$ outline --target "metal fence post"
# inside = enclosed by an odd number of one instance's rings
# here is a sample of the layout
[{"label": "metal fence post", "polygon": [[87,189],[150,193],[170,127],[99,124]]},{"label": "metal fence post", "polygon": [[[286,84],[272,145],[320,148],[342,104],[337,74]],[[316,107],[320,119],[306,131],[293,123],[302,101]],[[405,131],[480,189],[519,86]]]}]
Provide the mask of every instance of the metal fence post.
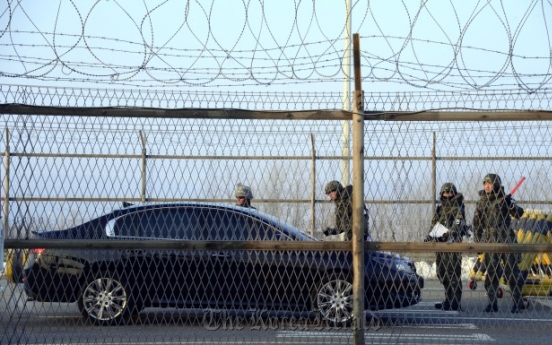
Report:
[{"label": "metal fence post", "polygon": [[141,184],[142,182],[141,189],[141,201],[144,202],[146,201],[146,180],[147,174],[146,176],[147,170],[147,157],[146,140],[143,134],[142,130],[140,130],[139,133],[141,141],[142,147],[142,159]]},{"label": "metal fence post", "polygon": [[316,183],[316,154],[315,141],[314,134],[311,133],[312,157],[312,175],[311,198],[311,234],[314,238],[315,226],[316,222],[315,209],[316,195],[315,191]]},{"label": "metal fence post", "polygon": [[9,211],[9,187],[10,181],[9,177],[10,165],[10,133],[8,128],[6,128],[5,133],[6,138],[5,139],[6,151],[5,149],[4,162],[5,171],[4,182],[4,194],[3,217],[4,239],[9,239],[9,221],[8,217]]},{"label": "metal fence post", "polygon": [[435,209],[435,205],[436,187],[437,189],[436,180],[436,168],[437,164],[436,147],[436,134],[437,133],[433,132],[433,145],[431,155],[432,166],[431,187],[431,200],[435,200],[431,204],[431,209],[433,213]]},{"label": "metal fence post", "polygon": [[4,260],[4,241],[9,238],[9,222],[8,218],[9,206],[9,159],[10,155],[9,136],[9,130],[7,127],[5,131],[6,139],[6,149],[4,157],[4,162],[5,172],[3,186],[4,184],[4,201],[3,210],[2,227],[2,231],[0,231],[0,270],[4,271],[6,269],[3,264]]}]

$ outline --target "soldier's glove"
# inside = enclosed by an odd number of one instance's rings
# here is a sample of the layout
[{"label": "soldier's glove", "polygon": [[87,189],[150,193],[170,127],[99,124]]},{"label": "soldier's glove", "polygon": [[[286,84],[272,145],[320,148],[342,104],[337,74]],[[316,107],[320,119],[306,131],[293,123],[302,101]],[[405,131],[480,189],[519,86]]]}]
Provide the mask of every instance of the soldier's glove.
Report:
[{"label": "soldier's glove", "polygon": [[507,204],[510,209],[514,209],[517,205],[516,200],[512,198],[512,196],[513,195],[509,194],[505,196],[505,200]]},{"label": "soldier's glove", "polygon": [[331,229],[329,228],[325,228],[323,229],[323,233],[325,236],[329,236],[330,234]]},{"label": "soldier's glove", "polygon": [[466,236],[472,238],[470,237],[474,237],[475,234],[474,233],[472,229],[472,227],[470,224],[469,226],[465,225],[464,228],[465,237]]},{"label": "soldier's glove", "polygon": [[524,210],[524,209],[518,206],[516,200],[512,198],[511,194],[507,194],[505,198],[505,202],[507,203],[509,210],[511,216],[518,219],[523,216]]},{"label": "soldier's glove", "polygon": [[451,233],[449,232],[444,233],[439,239],[439,242],[447,242],[451,237]]},{"label": "soldier's glove", "polygon": [[455,239],[460,239],[460,240],[465,236],[471,237],[471,236],[468,232],[468,231],[470,227],[466,225],[464,219],[455,219],[453,228],[455,233]]}]

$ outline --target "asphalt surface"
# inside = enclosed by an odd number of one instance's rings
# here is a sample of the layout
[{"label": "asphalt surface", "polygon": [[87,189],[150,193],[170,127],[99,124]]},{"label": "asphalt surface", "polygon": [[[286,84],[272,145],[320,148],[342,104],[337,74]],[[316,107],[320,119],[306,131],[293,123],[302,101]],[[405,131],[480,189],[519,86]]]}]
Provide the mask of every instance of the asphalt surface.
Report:
[{"label": "asphalt surface", "polygon": [[[217,319],[207,319],[203,311],[180,309],[146,309],[129,325],[113,327],[97,327],[83,321],[76,304],[28,302],[20,285],[8,284],[5,279],[0,279],[0,317],[1,322],[0,344],[120,344],[321,344],[352,344],[353,334],[351,328],[340,328],[319,323],[307,315],[261,314],[252,311],[248,315],[228,313]],[[548,297],[528,297],[529,309],[519,314],[510,313],[511,302],[508,294],[499,301],[499,312],[489,314],[482,312],[487,300],[481,283],[475,291],[464,287],[462,311],[443,311],[434,309],[434,304],[443,298],[443,290],[438,281],[429,278],[423,291],[422,303],[408,308],[367,312],[364,334],[366,344],[501,344],[549,344],[552,325],[552,299]]]}]

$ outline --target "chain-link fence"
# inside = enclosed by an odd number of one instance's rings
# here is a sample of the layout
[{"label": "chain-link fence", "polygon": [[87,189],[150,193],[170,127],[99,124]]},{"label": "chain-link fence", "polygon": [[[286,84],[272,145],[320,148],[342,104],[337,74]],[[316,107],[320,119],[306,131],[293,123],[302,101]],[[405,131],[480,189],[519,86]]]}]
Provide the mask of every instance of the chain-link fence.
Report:
[{"label": "chain-link fence", "polygon": [[[232,95],[142,92],[14,87],[2,85],[2,179],[3,233],[8,244],[6,272],[1,281],[1,343],[47,344],[52,343],[351,343],[352,261],[349,244],[337,236],[324,236],[323,229],[339,227],[335,206],[326,194],[325,183],[336,180],[347,186],[351,172],[349,152],[349,120],[340,110],[342,99],[335,94],[291,95]],[[550,253],[534,249],[549,248],[552,241],[550,121],[543,112],[527,121],[520,110],[550,110],[546,92],[530,94],[504,91],[491,94],[469,93],[365,94],[364,193],[371,239],[366,254],[364,278],[366,318],[365,343],[419,343],[547,343],[552,319]],[[496,309],[483,284],[490,282],[479,248],[494,254],[506,248],[491,243],[475,244],[478,202],[486,174],[498,174],[507,193],[524,176],[525,180],[513,196],[526,212],[510,222],[518,242],[534,245],[526,249],[510,248],[518,262],[521,300],[509,283],[512,271],[493,273],[498,282]],[[443,183],[452,182],[465,199],[463,244],[424,243],[434,224],[433,220]],[[253,208],[235,206],[239,196],[250,197]],[[437,277],[438,266],[443,266],[443,285]],[[436,261],[436,248],[448,253]],[[451,254],[447,248],[455,248],[462,254]],[[509,121],[498,121],[502,112]],[[115,324],[121,327],[95,327]]]}]

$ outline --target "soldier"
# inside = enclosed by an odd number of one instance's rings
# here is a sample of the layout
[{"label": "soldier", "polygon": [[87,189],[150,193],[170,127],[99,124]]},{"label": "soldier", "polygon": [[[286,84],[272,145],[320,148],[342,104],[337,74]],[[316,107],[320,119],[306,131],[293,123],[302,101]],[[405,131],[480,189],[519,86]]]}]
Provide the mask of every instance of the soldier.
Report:
[{"label": "soldier", "polygon": [[251,188],[240,183],[238,183],[236,187],[235,195],[236,199],[236,205],[238,206],[250,208],[256,209],[251,204],[251,199],[253,199],[253,196]]},{"label": "soldier", "polygon": [[[523,214],[523,209],[517,205],[510,195],[506,195],[499,176],[495,174],[487,174],[483,179],[484,190],[480,191],[480,199],[477,204],[473,224],[476,242],[495,243],[517,243],[515,231],[511,228],[511,216],[518,218]],[[498,312],[497,296],[502,262],[504,275],[508,282],[513,300],[512,313],[518,313],[525,308],[521,294],[523,279],[518,265],[519,257],[516,253],[485,253],[483,261],[486,268],[485,288],[490,302],[483,311],[488,312]]]},{"label": "soldier", "polygon": [[[343,187],[339,181],[331,181],[325,185],[325,192],[336,205],[335,218],[335,228],[328,228],[323,229],[323,233],[325,236],[336,235],[343,233],[345,234],[345,240],[349,241],[352,240],[352,236],[353,232],[352,227],[352,217],[353,213],[352,204],[352,185],[348,185],[347,187]],[[364,207],[364,219],[365,223],[364,230],[364,236],[367,241],[371,240],[368,229],[368,211],[366,207]]]},{"label": "soldier", "polygon": [[[449,182],[442,185],[440,192],[440,202],[437,206],[432,222],[432,227],[439,223],[450,230],[438,238],[428,236],[427,240],[447,242],[461,242],[466,231],[465,216],[465,209],[463,201],[463,195],[458,192],[454,184]],[[444,287],[445,293],[445,301],[435,304],[435,309],[448,310],[461,310],[462,287],[461,276],[461,266],[462,260],[461,253],[456,253],[438,252],[436,255],[436,271],[438,279]]]}]

